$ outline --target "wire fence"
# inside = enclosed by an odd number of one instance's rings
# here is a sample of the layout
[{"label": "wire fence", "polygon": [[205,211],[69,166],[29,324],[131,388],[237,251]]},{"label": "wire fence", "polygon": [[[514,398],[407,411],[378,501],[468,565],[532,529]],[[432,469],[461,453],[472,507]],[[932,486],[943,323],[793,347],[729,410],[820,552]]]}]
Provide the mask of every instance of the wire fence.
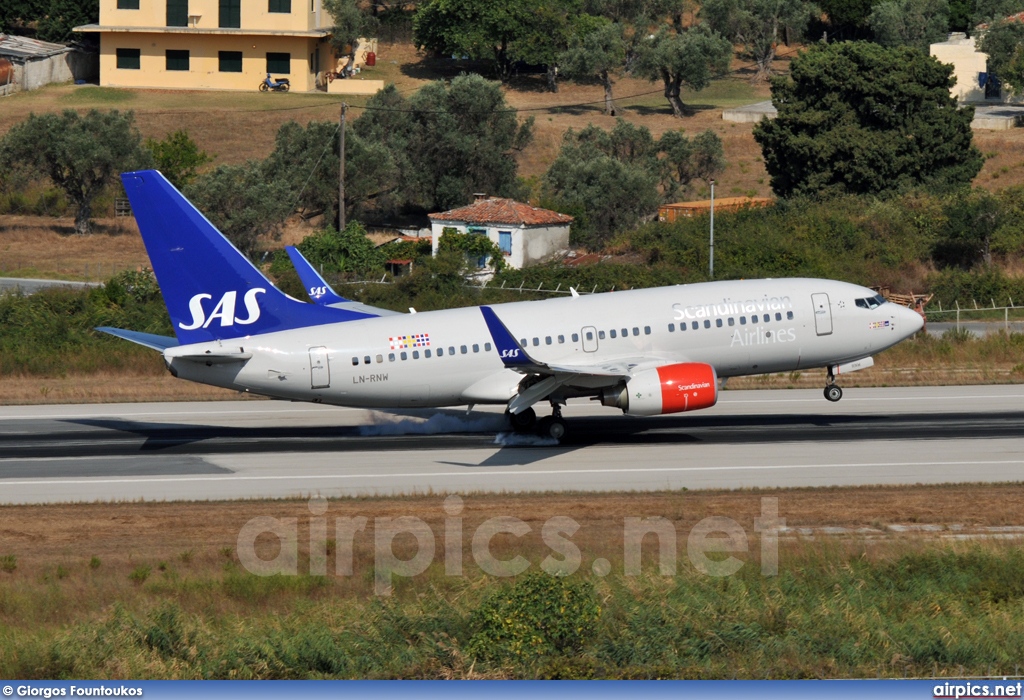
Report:
[{"label": "wire fence", "polygon": [[944,321],[952,317],[955,321],[955,327],[958,333],[962,331],[962,324],[967,321],[982,321],[990,323],[999,321],[998,315],[1002,315],[1003,330],[1008,333],[1011,331],[1011,312],[1024,313],[1024,306],[1018,307],[1014,304],[1013,299],[1008,297],[1008,305],[1002,306],[997,305],[994,299],[989,299],[990,305],[983,307],[978,305],[977,301],[972,299],[970,304],[961,305],[959,301],[954,301],[953,308],[942,308],[941,302],[937,302],[938,309],[930,309],[924,312],[928,321]]}]

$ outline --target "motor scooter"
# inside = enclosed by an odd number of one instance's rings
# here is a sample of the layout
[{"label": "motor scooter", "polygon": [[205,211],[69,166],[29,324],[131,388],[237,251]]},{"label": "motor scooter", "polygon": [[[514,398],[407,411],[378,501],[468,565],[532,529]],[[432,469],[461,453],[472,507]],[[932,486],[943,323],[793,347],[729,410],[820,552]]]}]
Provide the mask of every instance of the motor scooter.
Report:
[{"label": "motor scooter", "polygon": [[269,73],[268,73],[266,78],[259,84],[259,90],[266,93],[268,90],[285,92],[289,91],[290,87],[289,79],[283,78],[278,81],[274,80]]}]

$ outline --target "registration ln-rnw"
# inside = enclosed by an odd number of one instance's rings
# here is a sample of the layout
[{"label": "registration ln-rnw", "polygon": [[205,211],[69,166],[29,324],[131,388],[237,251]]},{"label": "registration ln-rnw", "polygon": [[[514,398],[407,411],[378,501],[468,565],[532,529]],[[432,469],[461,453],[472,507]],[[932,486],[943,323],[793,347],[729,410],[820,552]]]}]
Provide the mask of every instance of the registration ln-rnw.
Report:
[{"label": "registration ln-rnw", "polygon": [[[871,356],[920,331],[924,321],[915,311],[887,301],[868,288],[839,281],[801,278],[723,281],[599,294],[407,314],[372,307],[338,296],[294,249],[288,250],[312,298],[308,303],[282,293],[158,172],[150,170],[121,175],[173,325],[175,338],[113,328],[99,329],[161,352],[172,375],[183,379],[278,398],[354,407],[393,408],[504,404],[513,428],[559,438],[567,431],[560,409],[569,398],[588,397],[631,415],[654,415],[703,409],[715,405],[722,380],[734,376],[827,367],[825,398],[834,402],[843,397],[836,376],[872,365]],[[538,422],[534,405],[549,403],[551,413]]]}]

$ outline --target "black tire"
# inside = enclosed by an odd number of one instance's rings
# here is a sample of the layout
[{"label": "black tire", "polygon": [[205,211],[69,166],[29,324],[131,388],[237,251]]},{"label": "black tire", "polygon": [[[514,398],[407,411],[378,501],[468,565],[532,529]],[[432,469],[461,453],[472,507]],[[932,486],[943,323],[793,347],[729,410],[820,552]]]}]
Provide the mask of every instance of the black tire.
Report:
[{"label": "black tire", "polygon": [[280,89],[285,92],[289,92],[290,87],[288,83],[285,83],[281,85]]},{"label": "black tire", "polygon": [[534,409],[529,408],[517,414],[513,414],[506,410],[506,415],[514,431],[519,432],[528,432],[532,430],[536,424],[537,418]]},{"label": "black tire", "polygon": [[843,391],[839,386],[831,385],[824,388],[824,397],[831,402],[837,402],[843,397]]},{"label": "black tire", "polygon": [[540,421],[538,427],[538,432],[541,437],[557,440],[561,440],[565,435],[567,431],[567,425],[563,418],[548,416]]},{"label": "black tire", "polygon": [[261,82],[259,85],[259,91],[264,92],[268,90],[267,84],[265,82]]}]

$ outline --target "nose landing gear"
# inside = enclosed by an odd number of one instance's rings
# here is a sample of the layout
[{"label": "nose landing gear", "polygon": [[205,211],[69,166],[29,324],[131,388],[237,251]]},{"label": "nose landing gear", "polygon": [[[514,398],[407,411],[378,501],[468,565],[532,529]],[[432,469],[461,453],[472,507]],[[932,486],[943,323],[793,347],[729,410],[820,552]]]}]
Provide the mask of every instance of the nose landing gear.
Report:
[{"label": "nose landing gear", "polygon": [[839,386],[835,384],[835,376],[832,367],[828,367],[827,383],[823,392],[826,399],[831,402],[838,402],[843,397],[843,390]]}]

